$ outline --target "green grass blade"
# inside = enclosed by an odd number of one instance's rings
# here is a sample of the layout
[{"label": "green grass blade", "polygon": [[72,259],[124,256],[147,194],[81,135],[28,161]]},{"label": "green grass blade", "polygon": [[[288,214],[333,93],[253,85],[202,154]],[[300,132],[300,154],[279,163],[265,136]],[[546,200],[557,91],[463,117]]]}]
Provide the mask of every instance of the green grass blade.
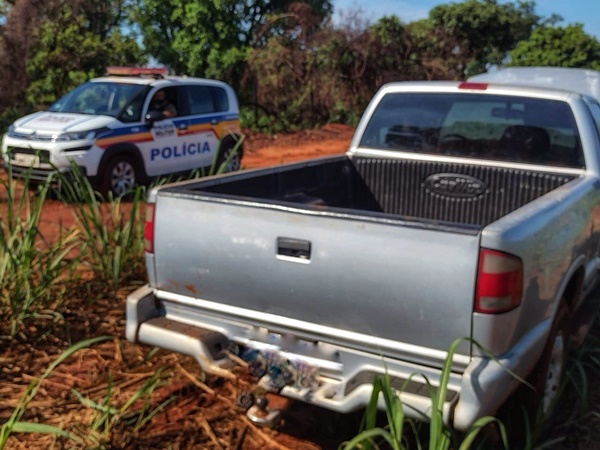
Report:
[{"label": "green grass blade", "polygon": [[373,428],[362,432],[349,441],[341,445],[340,448],[344,450],[349,450],[355,448],[361,444],[365,444],[359,448],[363,450],[366,448],[370,448],[373,444],[373,440],[376,438],[381,438],[385,440],[393,447],[393,441],[391,436],[389,432],[383,429],[379,428]]},{"label": "green grass blade", "polygon": [[174,396],[167,399],[160,404],[149,413],[145,415],[141,413],[135,426],[134,427],[134,431],[137,432],[149,421],[158,413],[162,410],[169,404],[175,401],[176,397]]},{"label": "green grass blade", "polygon": [[16,433],[31,433],[50,434],[58,436],[65,437],[74,441],[80,443],[82,442],[80,438],[57,427],[45,424],[26,422],[16,422],[13,426],[12,431]]},{"label": "green grass blade", "polygon": [[475,440],[481,431],[487,426],[493,423],[497,423],[500,428],[500,433],[505,450],[508,449],[508,439],[504,425],[497,419],[493,417],[483,417],[476,421],[467,433],[460,445],[458,450],[466,450],[470,449]]},{"label": "green grass blade", "polygon": [[43,382],[51,373],[56,367],[81,349],[88,347],[104,340],[112,339],[112,336],[101,336],[94,338],[88,339],[75,344],[67,349],[57,358],[51,363],[41,377],[31,382],[20,400],[18,405],[13,411],[8,421],[4,423],[0,429],[0,450],[3,449],[9,436],[14,429],[16,423],[18,423],[23,415],[28,405],[37,393]]}]

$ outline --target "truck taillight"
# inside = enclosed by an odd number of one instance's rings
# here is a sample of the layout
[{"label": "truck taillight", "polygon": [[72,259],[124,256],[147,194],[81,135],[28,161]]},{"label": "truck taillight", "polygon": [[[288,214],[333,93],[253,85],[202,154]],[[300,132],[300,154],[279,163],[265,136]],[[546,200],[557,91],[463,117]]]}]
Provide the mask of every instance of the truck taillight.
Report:
[{"label": "truck taillight", "polygon": [[154,253],[154,220],[155,204],[148,204],[146,211],[146,217],[144,227],[144,231],[145,251],[149,253]]},{"label": "truck taillight", "polygon": [[475,302],[474,308],[475,312],[494,314],[506,312],[515,308],[520,304],[522,295],[523,275],[523,267],[521,259],[513,255],[489,249],[480,249]]}]

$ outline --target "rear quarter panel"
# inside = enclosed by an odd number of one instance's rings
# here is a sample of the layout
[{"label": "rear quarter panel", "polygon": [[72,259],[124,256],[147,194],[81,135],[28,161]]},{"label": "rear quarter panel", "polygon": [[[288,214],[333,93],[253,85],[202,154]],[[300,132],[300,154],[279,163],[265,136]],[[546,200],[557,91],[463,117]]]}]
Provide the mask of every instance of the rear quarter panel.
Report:
[{"label": "rear quarter panel", "polygon": [[600,183],[595,175],[588,175],[576,179],[543,196],[486,227],[482,232],[481,247],[501,250],[520,257],[523,261],[524,273],[522,305],[514,311],[497,316],[474,313],[473,338],[495,354],[502,354],[508,350],[529,331],[544,321],[549,327],[565,288],[571,276],[579,269],[585,270],[589,281],[597,269],[595,265],[600,248]]}]

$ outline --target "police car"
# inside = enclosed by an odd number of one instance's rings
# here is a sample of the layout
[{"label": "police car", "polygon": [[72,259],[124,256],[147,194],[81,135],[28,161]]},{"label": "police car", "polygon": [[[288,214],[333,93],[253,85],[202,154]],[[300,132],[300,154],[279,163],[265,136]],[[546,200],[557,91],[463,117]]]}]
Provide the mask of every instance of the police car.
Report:
[{"label": "police car", "polygon": [[[3,139],[2,154],[5,165],[10,165],[14,177],[29,173],[30,179],[43,181],[54,171],[68,172],[74,162],[103,194],[121,195],[131,190],[134,185],[146,183],[154,177],[211,167],[215,161],[219,165],[225,163],[227,172],[239,169],[242,156],[242,145],[236,145],[241,136],[238,101],[232,88],[224,82],[206,79],[168,76],[166,69],[110,67],[106,77],[93,79],[79,86],[54,103],[48,110],[35,113],[17,120],[9,128]],[[170,103],[174,116],[152,109],[157,91],[164,91],[165,102]]]}]

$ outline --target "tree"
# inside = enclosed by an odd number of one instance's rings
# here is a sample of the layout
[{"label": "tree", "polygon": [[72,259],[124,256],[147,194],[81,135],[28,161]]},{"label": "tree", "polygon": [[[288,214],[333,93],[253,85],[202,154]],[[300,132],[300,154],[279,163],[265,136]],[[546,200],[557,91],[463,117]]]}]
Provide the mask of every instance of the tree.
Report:
[{"label": "tree", "polygon": [[551,66],[594,69],[600,71],[600,41],[585,33],[581,24],[573,24],[565,27],[555,26],[543,26],[535,29],[529,39],[519,42],[515,48],[510,53],[510,65],[517,66]]},{"label": "tree", "polygon": [[248,54],[249,69],[245,79],[248,89],[254,91],[254,102],[261,105],[270,115],[278,118],[280,123],[287,127],[291,125],[302,126],[310,126],[321,121],[325,112],[319,100],[320,94],[330,97],[332,93],[329,86],[322,83],[318,75],[318,54],[319,40],[316,36],[322,32],[319,26],[323,21],[321,17],[314,14],[310,5],[303,3],[296,3],[291,5],[286,13],[278,17],[277,31],[258,47],[250,50]]},{"label": "tree", "polygon": [[540,20],[539,16],[535,14],[535,3],[531,1],[524,1],[500,3],[496,0],[468,0],[461,3],[444,4],[434,7],[430,12],[429,17],[412,25],[410,29],[419,45],[418,52],[425,61],[434,62],[433,67],[437,66],[440,61],[439,57],[443,56],[449,63],[447,72],[448,78],[461,78],[476,73],[484,72],[489,65],[501,65],[509,52],[521,39],[527,39]]},{"label": "tree", "polygon": [[144,62],[143,52],[132,36],[123,35],[120,27],[125,17],[123,0],[83,1],[74,0],[71,4],[64,4],[47,14],[40,24],[36,42],[31,55],[27,62],[27,77],[31,81],[26,92],[26,97],[29,104],[36,107],[48,105],[65,92],[91,78],[105,73],[108,65],[138,65]]},{"label": "tree", "polygon": [[133,36],[125,36],[122,31],[129,9],[128,0],[0,0],[0,58],[11,63],[0,66],[0,87],[3,93],[3,102],[0,106],[0,122],[4,123],[29,110],[46,105],[71,88],[93,76],[104,73],[108,64],[132,64],[144,62],[141,51]]},{"label": "tree", "polygon": [[[285,26],[280,22],[292,0],[267,1],[233,0],[174,0],[167,2],[163,0],[138,0],[133,17],[141,30],[144,45],[148,53],[177,73],[193,76],[205,76],[226,79],[234,84],[241,76],[248,49],[264,45],[268,37],[280,33]],[[309,4],[313,12],[323,17],[332,12],[331,2],[326,0],[312,0],[304,3]]]},{"label": "tree", "polygon": [[[25,91],[27,86],[26,63],[36,39],[37,32],[44,9],[44,3],[40,0],[19,0],[10,2],[2,1],[3,22],[0,29],[0,58],[4,61],[10,61],[10,63],[0,65],[0,89],[3,94],[3,100],[0,106],[0,114],[6,109],[10,109],[24,103]],[[52,0],[48,2],[49,6],[53,4]]]}]

